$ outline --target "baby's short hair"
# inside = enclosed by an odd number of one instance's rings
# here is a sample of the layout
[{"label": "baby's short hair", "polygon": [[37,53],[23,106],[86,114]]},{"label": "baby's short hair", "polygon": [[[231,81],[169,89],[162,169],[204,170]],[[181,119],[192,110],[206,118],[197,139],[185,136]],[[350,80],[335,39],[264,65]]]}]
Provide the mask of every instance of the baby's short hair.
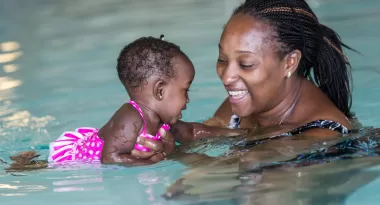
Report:
[{"label": "baby's short hair", "polygon": [[175,73],[172,64],[172,59],[178,55],[183,54],[181,55],[187,56],[181,51],[179,46],[173,43],[162,40],[158,38],[150,37],[141,37],[124,47],[120,53],[117,62],[117,70],[119,79],[128,91],[131,91],[138,88],[142,88],[147,82],[148,78],[154,75],[161,76],[165,76],[170,78],[174,77]]}]

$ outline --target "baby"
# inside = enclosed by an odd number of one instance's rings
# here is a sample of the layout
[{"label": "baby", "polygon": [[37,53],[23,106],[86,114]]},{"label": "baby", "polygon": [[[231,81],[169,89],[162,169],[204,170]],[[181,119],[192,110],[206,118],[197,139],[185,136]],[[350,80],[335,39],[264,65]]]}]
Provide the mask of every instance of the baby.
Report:
[{"label": "baby", "polygon": [[[117,70],[119,78],[130,97],[129,102],[122,105],[102,128],[81,127],[73,131],[64,132],[59,138],[50,144],[49,163],[58,163],[72,161],[94,162],[99,161],[103,164],[129,164],[137,159],[130,158],[132,151],[144,152],[151,151],[138,143],[140,136],[154,140],[160,140],[161,136],[158,131],[161,128],[167,130],[182,117],[182,110],[186,110],[186,105],[189,101],[188,92],[195,75],[193,64],[177,45],[163,40],[163,34],[161,38],[147,37],[140,38],[127,45],[121,52],[117,60]],[[193,123],[197,128],[197,135],[204,136],[232,136],[247,133],[241,130],[219,129],[198,123]],[[31,161],[37,154],[32,151],[13,156],[14,159],[21,159],[12,164],[13,170],[22,170],[24,166],[31,170],[35,164],[39,165],[36,169],[46,166],[42,163]],[[156,163],[147,159],[139,159],[142,165]]]},{"label": "baby", "polygon": [[168,130],[171,124],[176,123],[182,116],[182,110],[186,110],[186,105],[189,101],[188,92],[195,75],[195,71],[192,63],[186,55],[181,51],[180,47],[174,44],[163,40],[161,35],[161,38],[145,37],[140,38],[127,45],[121,52],[117,60],[117,70],[119,79],[125,88],[130,98],[129,102],[122,105],[105,125],[100,129],[85,127],[78,128],[74,132],[70,131],[65,132],[55,141],[50,144],[50,154],[48,160],[50,162],[81,161],[93,161],[100,160],[103,164],[118,163],[128,163],[130,159],[130,154],[133,149],[141,151],[149,151],[149,149],[137,143],[138,137],[146,137],[155,140],[159,140],[161,136],[157,131],[161,128]]}]

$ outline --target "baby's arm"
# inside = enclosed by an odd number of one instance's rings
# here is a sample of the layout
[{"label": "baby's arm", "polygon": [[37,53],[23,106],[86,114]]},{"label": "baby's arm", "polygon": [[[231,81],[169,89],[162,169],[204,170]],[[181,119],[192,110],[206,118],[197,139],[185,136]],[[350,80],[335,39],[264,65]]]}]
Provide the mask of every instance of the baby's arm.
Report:
[{"label": "baby's arm", "polygon": [[213,126],[209,126],[201,123],[191,122],[187,122],[179,121],[172,127],[171,131],[176,141],[183,143],[184,142],[189,142],[198,140],[202,138],[215,137],[221,137],[223,136],[228,137],[233,136],[246,135],[248,134],[250,130],[248,129],[234,129],[224,128]]},{"label": "baby's arm", "polygon": [[137,111],[133,108],[127,104],[125,104],[118,110],[106,125],[102,127],[99,131],[99,136],[103,137],[104,143],[101,158],[101,162],[104,164],[115,164],[138,165],[146,165],[154,163],[154,162],[150,160],[138,159],[130,155],[137,141],[138,135],[142,129],[144,125],[143,121]]}]

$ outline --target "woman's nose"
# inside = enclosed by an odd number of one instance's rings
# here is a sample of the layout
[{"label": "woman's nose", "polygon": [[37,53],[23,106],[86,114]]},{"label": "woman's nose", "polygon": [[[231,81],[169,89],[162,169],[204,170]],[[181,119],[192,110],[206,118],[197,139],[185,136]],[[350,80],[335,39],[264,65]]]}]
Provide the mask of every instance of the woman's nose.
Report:
[{"label": "woman's nose", "polygon": [[235,82],[236,82],[238,78],[238,73],[237,75],[236,69],[235,69],[230,65],[228,66],[224,69],[224,70],[222,74],[221,79],[224,85],[230,85]]}]

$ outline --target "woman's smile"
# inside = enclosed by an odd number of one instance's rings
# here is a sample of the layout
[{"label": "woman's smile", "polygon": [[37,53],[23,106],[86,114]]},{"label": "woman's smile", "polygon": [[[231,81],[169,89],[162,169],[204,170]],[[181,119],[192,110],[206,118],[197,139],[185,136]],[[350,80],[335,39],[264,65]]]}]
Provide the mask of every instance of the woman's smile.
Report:
[{"label": "woman's smile", "polygon": [[248,90],[227,90],[227,91],[229,95],[229,101],[233,104],[238,104],[244,100],[248,95],[249,97],[249,93]]}]

